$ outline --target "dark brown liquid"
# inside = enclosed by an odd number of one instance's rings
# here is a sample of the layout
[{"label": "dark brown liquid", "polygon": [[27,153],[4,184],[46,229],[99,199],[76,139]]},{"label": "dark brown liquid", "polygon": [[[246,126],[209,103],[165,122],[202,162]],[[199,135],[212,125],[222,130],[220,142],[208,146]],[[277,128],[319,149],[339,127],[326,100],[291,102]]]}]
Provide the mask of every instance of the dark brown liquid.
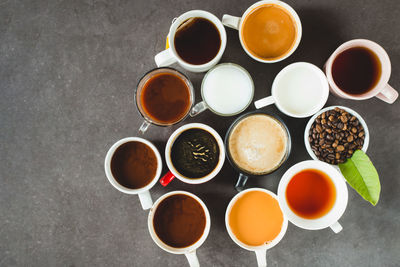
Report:
[{"label": "dark brown liquid", "polygon": [[364,94],[373,88],[377,83],[381,75],[381,64],[376,54],[372,51],[363,47],[353,47],[355,48],[350,48],[340,53],[334,60],[332,67],[332,74],[335,84],[346,93],[356,95]]},{"label": "dark brown liquid", "polygon": [[171,149],[171,159],[174,166],[179,173],[188,178],[201,178],[207,175],[213,171],[217,165],[219,160],[219,147],[217,142],[213,135],[203,129],[197,128],[193,128],[187,130],[180,134],[174,142]]},{"label": "dark brown liquid", "polygon": [[150,183],[156,174],[157,166],[157,159],[155,154],[149,146],[140,142],[132,141],[123,144],[117,148],[111,160],[111,170],[114,177],[122,186],[132,189],[142,188]]},{"label": "dark brown liquid", "polygon": [[190,92],[188,86],[184,80],[178,76],[170,73],[159,73],[150,78],[143,87],[140,100],[145,113],[155,122],[165,124],[172,124],[181,120],[188,112],[190,108],[191,102]]},{"label": "dark brown liquid", "polygon": [[198,241],[204,232],[206,221],[205,213],[201,205],[193,198],[187,195],[181,194],[177,194],[168,197],[159,204],[155,212],[153,220],[153,225],[156,233],[160,240],[171,247],[180,248],[186,247],[191,245]]},{"label": "dark brown liquid", "polygon": [[204,18],[196,17],[195,18],[191,18],[182,23],[178,28],[175,34],[174,40],[175,50],[181,58],[189,64],[198,65],[204,64],[210,61],[217,55],[221,45],[221,40],[218,29],[216,27],[212,22]]}]

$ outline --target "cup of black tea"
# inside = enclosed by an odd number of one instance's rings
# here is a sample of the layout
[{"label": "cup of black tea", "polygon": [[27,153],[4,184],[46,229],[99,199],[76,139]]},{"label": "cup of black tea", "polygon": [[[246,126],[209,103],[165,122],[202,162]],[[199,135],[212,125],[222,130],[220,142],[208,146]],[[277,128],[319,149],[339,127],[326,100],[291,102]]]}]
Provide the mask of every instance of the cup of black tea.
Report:
[{"label": "cup of black tea", "polygon": [[144,133],[148,128],[152,124],[159,126],[169,126],[178,123],[186,118],[194,102],[194,91],[193,86],[188,77],[182,73],[172,68],[157,68],[148,72],[140,79],[135,92],[135,102],[138,110],[144,119],[143,123],[139,129],[139,132]]},{"label": "cup of black tea", "polygon": [[163,195],[155,202],[149,213],[148,220],[148,228],[153,241],[162,249],[170,253],[177,254],[183,254],[186,256],[190,266],[195,267],[200,266],[196,253],[196,251],[205,241],[209,233],[211,222],[209,212],[203,201],[194,194],[184,191],[174,191]]},{"label": "cup of black tea", "polygon": [[143,210],[150,209],[153,204],[149,191],[156,183],[161,173],[162,167],[162,162],[160,154],[156,147],[152,143],[145,139],[137,137],[128,137],[120,140],[113,144],[106,155],[105,162],[105,173],[110,183],[118,190],[127,194],[138,194]]},{"label": "cup of black tea", "polygon": [[223,166],[225,159],[225,150],[223,141],[219,134],[214,129],[207,125],[200,123],[191,123],[178,128],[168,139],[165,150],[165,157],[169,172],[160,179],[160,183],[165,186],[171,182],[175,177],[186,183],[193,184],[199,184],[209,181],[217,175]]},{"label": "cup of black tea", "polygon": [[158,67],[167,66],[177,63],[187,70],[194,72],[203,72],[208,70],[219,62],[224,52],[226,45],[226,32],[220,20],[214,15],[206,11],[200,10],[191,10],[174,19],[169,31],[168,38],[168,44],[169,48],[159,53],[155,57],[155,61]]},{"label": "cup of black tea", "polygon": [[372,41],[364,39],[356,39],[344,43],[336,49],[327,61],[324,67],[325,71],[330,87],[330,91],[335,95],[342,98],[357,100],[362,100],[376,97],[390,104],[391,104],[398,98],[398,92],[388,84],[391,72],[391,65],[389,57],[386,51],[379,45]]}]

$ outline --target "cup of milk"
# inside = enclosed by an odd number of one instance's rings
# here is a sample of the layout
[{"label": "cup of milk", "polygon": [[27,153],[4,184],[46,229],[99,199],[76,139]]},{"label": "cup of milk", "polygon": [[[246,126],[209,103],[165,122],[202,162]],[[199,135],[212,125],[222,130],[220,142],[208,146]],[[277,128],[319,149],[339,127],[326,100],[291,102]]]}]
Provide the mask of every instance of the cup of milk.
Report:
[{"label": "cup of milk", "polygon": [[215,66],[207,72],[203,79],[201,87],[201,93],[203,101],[196,104],[191,110],[189,114],[193,117],[207,109],[211,110],[214,113],[221,116],[232,116],[240,113],[246,109],[252,101],[254,93],[254,83],[249,73],[242,67],[233,63],[223,63]]},{"label": "cup of milk", "polygon": [[271,90],[271,96],[269,96],[254,102],[255,106],[258,109],[273,104],[275,104],[281,112],[289,116],[297,118],[303,118],[311,116],[320,110],[325,104],[328,98],[329,92],[329,87],[327,79],[322,70],[313,64],[305,62],[298,62],[289,65],[282,69],[274,79]]}]

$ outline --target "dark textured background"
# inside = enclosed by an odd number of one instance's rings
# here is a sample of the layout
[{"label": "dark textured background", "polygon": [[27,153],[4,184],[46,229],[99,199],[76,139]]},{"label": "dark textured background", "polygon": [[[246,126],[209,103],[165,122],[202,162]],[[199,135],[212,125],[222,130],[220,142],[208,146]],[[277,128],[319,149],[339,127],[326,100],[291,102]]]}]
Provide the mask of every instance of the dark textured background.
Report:
[{"label": "dark textured background", "polygon": [[[108,148],[120,138],[139,135],[137,130],[142,121],[133,103],[134,88],[142,74],[155,67],[153,56],[163,49],[165,38],[172,18],[190,9],[204,9],[222,18],[223,13],[240,16],[252,2],[240,0],[196,1],[134,1],[48,0],[24,1],[0,0],[0,266],[186,266],[186,257],[165,253],[153,243],[147,229],[147,212],[142,210],[137,197],[120,193],[109,184],[103,171],[103,161]],[[399,138],[400,100],[391,106],[377,99],[355,102],[330,96],[327,105],[340,104],[353,108],[363,116],[369,126],[371,137],[368,153],[380,174],[382,193],[378,205],[374,207],[365,201],[350,188],[348,208],[340,221],[345,229],[336,236],[331,230],[309,231],[300,229],[291,224],[282,242],[268,252],[269,266],[400,266],[400,236],[400,143]],[[306,61],[321,66],[338,45],[350,39],[365,38],[376,41],[386,49],[392,61],[391,85],[400,90],[400,2],[396,0],[364,1],[350,1],[288,0],[289,4],[299,13],[303,27],[303,38],[296,52],[281,63],[263,64],[252,60],[241,48],[236,30],[227,29],[228,43],[222,61],[238,63],[247,69],[253,77],[256,87],[255,100],[268,95],[274,77],[284,66],[297,61]],[[233,185],[237,175],[227,161],[220,174],[210,182],[195,186],[173,181],[166,189],[157,184],[151,192],[154,200],[166,192],[177,189],[188,190],[203,199],[211,212],[212,226],[208,239],[197,252],[202,266],[256,266],[255,255],[238,247],[228,236],[224,223],[225,208],[235,193]],[[307,119],[295,119],[282,115],[274,106],[263,109],[278,115],[287,123],[293,138],[293,149],[289,160],[275,174],[248,181],[248,187],[264,187],[275,192],[283,171],[298,161],[309,159],[303,144],[303,133]],[[183,123],[206,122],[223,135],[235,117],[221,118],[207,111],[199,116],[169,128],[151,127],[144,137],[156,144],[162,154],[168,136]],[[203,75],[186,72],[194,83],[198,101],[200,84]],[[252,104],[247,110],[255,110]]]}]

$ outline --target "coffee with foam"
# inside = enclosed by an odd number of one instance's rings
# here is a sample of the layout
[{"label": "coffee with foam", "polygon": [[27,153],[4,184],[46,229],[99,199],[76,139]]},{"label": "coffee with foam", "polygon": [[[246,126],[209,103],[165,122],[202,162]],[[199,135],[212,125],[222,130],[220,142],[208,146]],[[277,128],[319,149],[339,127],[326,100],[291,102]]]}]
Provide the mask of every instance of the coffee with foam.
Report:
[{"label": "coffee with foam", "polygon": [[284,160],[287,156],[288,150],[289,137],[287,132],[283,125],[276,119],[270,116],[263,114],[255,114],[246,117],[237,123],[232,130],[228,139],[229,145],[229,152],[232,159],[239,169],[252,174],[259,175],[268,173],[276,169]]}]

